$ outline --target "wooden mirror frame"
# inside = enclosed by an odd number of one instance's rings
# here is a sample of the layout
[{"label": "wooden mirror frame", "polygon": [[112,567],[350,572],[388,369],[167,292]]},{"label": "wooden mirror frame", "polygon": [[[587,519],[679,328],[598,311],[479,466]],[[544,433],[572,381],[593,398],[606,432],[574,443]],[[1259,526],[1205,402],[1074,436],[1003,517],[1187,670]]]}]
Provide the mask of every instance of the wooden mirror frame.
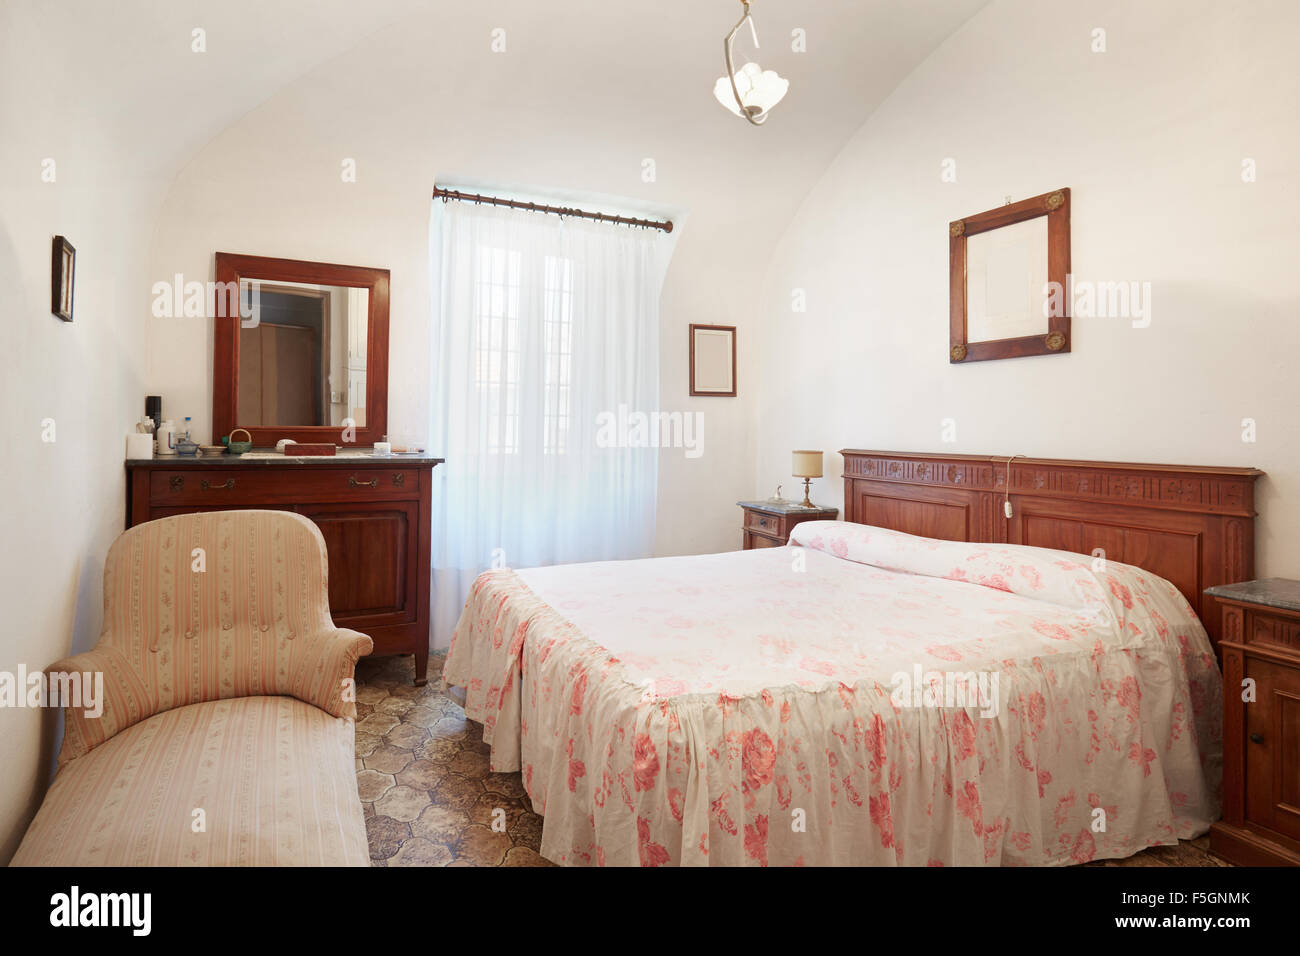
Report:
[{"label": "wooden mirror frame", "polygon": [[[387,430],[389,308],[389,270],[218,252],[216,256],[216,281],[226,288],[245,279],[368,288],[366,425],[355,429],[355,441],[347,443],[360,446],[384,440]],[[214,317],[213,404],[213,443],[218,442],[236,428],[245,428],[251,435],[254,446],[268,447],[285,438],[300,442],[332,442],[342,444],[343,426],[282,426],[248,425],[238,421],[239,368],[239,315]]]},{"label": "wooden mirror frame", "polygon": [[[1070,189],[1065,188],[1000,207],[950,223],[949,240],[950,264],[950,364],[1028,356],[1066,353],[1071,351],[1070,308],[1067,279],[1070,269]],[[1048,244],[1048,280],[1063,290],[1061,314],[1047,317],[1048,330],[1045,334],[976,342],[967,341],[967,237],[1033,219],[1040,216],[1047,216]]]}]

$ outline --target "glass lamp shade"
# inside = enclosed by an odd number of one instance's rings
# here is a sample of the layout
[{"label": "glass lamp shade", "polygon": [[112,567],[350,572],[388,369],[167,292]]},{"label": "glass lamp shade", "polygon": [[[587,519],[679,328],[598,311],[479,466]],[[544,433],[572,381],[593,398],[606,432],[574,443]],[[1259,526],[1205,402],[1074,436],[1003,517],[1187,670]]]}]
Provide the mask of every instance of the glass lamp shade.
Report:
[{"label": "glass lamp shade", "polygon": [[[757,107],[756,117],[763,115],[780,101],[788,90],[789,82],[771,70],[763,70],[753,61],[744,64],[735,74],[735,83],[742,102],[747,109]],[[743,116],[727,76],[717,79],[714,90],[715,98],[725,107],[738,116]]]},{"label": "glass lamp shade", "polygon": [[823,452],[819,450],[794,450],[793,455],[793,476],[804,478],[817,478],[823,476]]}]

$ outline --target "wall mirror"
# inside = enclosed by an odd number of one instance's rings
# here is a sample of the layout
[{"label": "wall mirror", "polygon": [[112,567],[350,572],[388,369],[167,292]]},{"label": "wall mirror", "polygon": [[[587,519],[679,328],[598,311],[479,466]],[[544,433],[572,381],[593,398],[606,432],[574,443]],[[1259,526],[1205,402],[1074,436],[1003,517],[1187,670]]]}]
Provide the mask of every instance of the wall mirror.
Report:
[{"label": "wall mirror", "polygon": [[950,223],[950,363],[1069,352],[1071,347],[1067,275],[1070,268],[1069,189],[1062,189]]},{"label": "wall mirror", "polygon": [[[220,290],[238,289],[238,307],[215,317],[213,414],[214,442],[237,427],[249,430],[256,445],[268,446],[285,437],[296,441],[368,444],[383,439],[387,429],[388,299],[389,275],[387,270],[294,260],[216,253],[216,277]],[[356,437],[344,431],[352,425]]]}]

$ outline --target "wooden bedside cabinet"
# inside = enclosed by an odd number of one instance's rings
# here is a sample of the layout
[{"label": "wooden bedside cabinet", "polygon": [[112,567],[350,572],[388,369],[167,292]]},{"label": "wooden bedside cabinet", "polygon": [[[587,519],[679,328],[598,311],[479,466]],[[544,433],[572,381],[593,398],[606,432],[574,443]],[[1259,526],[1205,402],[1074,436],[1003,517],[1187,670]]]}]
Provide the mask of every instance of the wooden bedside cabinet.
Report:
[{"label": "wooden bedside cabinet", "polygon": [[739,501],[738,505],[743,509],[742,545],[745,550],[761,548],[779,547],[787,544],[790,533],[797,524],[811,520],[834,520],[838,514],[838,508],[805,508],[797,504],[775,504],[759,501]]},{"label": "wooden bedside cabinet", "polygon": [[[1211,826],[1211,849],[1223,858],[1242,865],[1300,865],[1300,581],[1274,578],[1208,588],[1205,593],[1219,601],[1222,615],[1221,650],[1224,683],[1223,776],[1223,819]],[[1255,701],[1243,701],[1243,680],[1254,680]]]}]

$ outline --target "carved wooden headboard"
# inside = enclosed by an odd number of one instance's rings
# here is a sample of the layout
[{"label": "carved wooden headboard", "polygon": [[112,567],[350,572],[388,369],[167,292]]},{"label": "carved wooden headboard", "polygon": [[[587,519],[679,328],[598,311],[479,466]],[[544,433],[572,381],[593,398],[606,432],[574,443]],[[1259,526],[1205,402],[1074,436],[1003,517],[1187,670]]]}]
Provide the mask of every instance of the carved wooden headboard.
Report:
[{"label": "carved wooden headboard", "polygon": [[[1092,554],[1100,548],[1109,559],[1144,568],[1174,583],[1201,617],[1217,650],[1220,625],[1218,602],[1202,593],[1209,586],[1251,579],[1254,572],[1254,482],[1263,472],[1248,468],[1223,468],[1045,459],[1003,457],[889,452],[846,449],[844,455],[844,508],[846,520],[930,537],[973,542],[1006,542]],[[1003,510],[1008,471],[1013,517],[1006,519]]]}]

